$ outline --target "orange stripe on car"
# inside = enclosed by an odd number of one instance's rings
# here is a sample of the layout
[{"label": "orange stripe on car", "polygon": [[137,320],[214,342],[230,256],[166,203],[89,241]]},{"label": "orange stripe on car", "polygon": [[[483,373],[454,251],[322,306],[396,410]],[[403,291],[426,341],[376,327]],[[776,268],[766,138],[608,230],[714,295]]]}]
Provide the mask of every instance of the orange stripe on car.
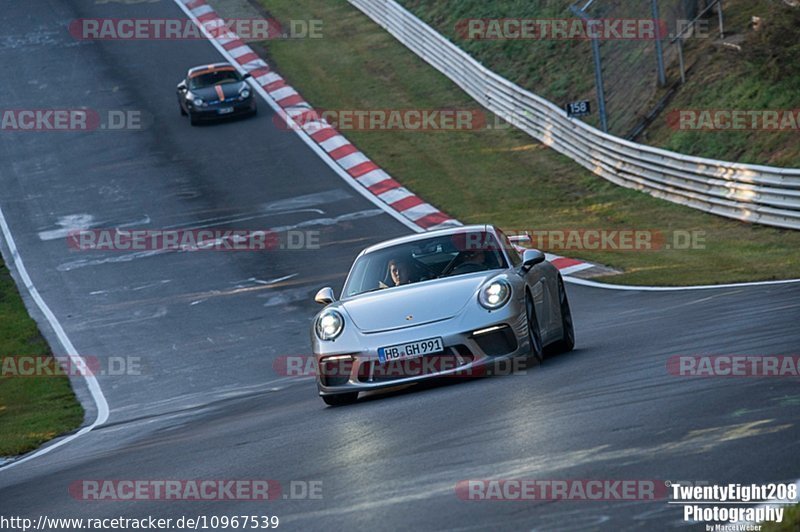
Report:
[{"label": "orange stripe on car", "polygon": [[224,101],[225,99],[225,95],[223,90],[221,86],[216,84],[215,89],[220,101]]},{"label": "orange stripe on car", "polygon": [[215,72],[228,71],[235,71],[236,69],[230,66],[224,66],[220,67],[211,67],[193,72],[190,74],[190,78],[193,78],[202,75]]}]

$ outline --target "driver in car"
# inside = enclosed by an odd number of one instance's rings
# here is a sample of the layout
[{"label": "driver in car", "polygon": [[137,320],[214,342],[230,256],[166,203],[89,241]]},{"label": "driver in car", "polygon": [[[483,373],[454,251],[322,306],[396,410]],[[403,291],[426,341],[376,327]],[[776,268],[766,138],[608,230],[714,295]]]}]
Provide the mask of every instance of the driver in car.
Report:
[{"label": "driver in car", "polygon": [[452,275],[458,275],[483,271],[490,269],[490,266],[487,260],[487,253],[482,249],[478,248],[478,249],[463,251],[457,266],[453,267],[449,273]]},{"label": "driver in car", "polygon": [[381,288],[387,288],[390,286],[399,286],[411,283],[411,269],[407,262],[399,259],[391,259],[388,264],[388,276],[391,283],[389,286],[382,281],[379,283]]}]

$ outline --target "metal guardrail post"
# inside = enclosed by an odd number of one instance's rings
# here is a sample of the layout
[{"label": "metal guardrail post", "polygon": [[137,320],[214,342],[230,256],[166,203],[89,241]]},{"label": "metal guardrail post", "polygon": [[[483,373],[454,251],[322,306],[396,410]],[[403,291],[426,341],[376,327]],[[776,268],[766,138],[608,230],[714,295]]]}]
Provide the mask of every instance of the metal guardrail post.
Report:
[{"label": "metal guardrail post", "polygon": [[679,62],[680,67],[681,79],[682,84],[686,84],[686,79],[685,62],[683,44],[683,38],[679,37],[677,41],[678,46]]},{"label": "metal guardrail post", "polygon": [[658,80],[659,86],[666,86],[666,76],[662,42],[660,14],[658,0],[652,0],[652,13],[654,21],[658,25],[655,41],[658,71]]},{"label": "metal guardrail post", "polygon": [[[608,122],[602,66],[602,60],[599,40],[596,35],[592,37],[592,44],[595,72],[595,78],[597,97],[602,131],[608,134]],[[590,5],[594,0],[590,0],[582,9],[573,5],[570,7],[571,11],[587,23],[589,18],[584,9]]]}]

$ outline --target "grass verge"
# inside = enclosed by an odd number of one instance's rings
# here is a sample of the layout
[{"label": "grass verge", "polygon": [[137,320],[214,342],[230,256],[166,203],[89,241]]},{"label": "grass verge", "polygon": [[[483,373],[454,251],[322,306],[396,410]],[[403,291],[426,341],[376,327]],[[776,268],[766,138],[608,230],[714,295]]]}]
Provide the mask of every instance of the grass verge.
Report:
[{"label": "grass verge", "polygon": [[12,356],[49,357],[50,351],[35,323],[28,314],[9,272],[0,259],[0,369],[0,425],[0,456],[15,456],[34,449],[43,443],[80,425],[83,419],[83,411],[74,394],[66,376],[39,376],[23,377],[15,376],[17,365],[7,358]]},{"label": "grass verge", "polygon": [[[625,271],[606,279],[614,283],[671,285],[708,284],[800,277],[800,233],[726,220],[612,185],[518,131],[506,129],[483,129],[469,132],[344,131],[345,135],[370,157],[411,190],[465,223],[494,223],[507,230],[566,230],[579,229],[622,230],[652,230],[662,232],[670,243],[675,231],[703,232],[703,248],[635,252],[612,250],[593,251],[577,249],[562,251],[564,255],[600,263]],[[344,0],[260,0],[270,15],[282,20],[322,19],[324,39],[267,41],[264,46],[277,70],[316,107],[327,109],[412,109],[477,108],[468,96]]]},{"label": "grass verge", "polygon": [[782,523],[767,523],[762,527],[761,532],[796,532],[800,531],[800,505],[794,505],[796,506],[786,508]]}]

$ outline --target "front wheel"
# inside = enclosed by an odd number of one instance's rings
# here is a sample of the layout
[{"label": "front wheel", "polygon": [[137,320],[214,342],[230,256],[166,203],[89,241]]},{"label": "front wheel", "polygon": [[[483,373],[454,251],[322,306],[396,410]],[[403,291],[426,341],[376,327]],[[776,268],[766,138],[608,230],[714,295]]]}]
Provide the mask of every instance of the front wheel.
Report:
[{"label": "front wheel", "polygon": [[530,356],[534,358],[541,364],[544,360],[543,345],[539,328],[533,300],[529,292],[525,300],[527,323],[528,321],[528,336],[530,347]]},{"label": "front wheel", "polygon": [[563,280],[559,275],[558,285],[560,309],[562,326],[562,338],[553,346],[556,352],[561,353],[565,353],[573,350],[575,345],[575,337],[574,326],[570,306],[564,284]]},{"label": "front wheel", "polygon": [[356,401],[358,396],[358,392],[350,392],[352,393],[347,393],[332,395],[325,395],[321,396],[323,400],[327,405],[332,406],[342,406],[351,404]]},{"label": "front wheel", "polygon": [[190,123],[193,127],[199,125],[200,121],[198,117],[193,113],[189,113]]}]

